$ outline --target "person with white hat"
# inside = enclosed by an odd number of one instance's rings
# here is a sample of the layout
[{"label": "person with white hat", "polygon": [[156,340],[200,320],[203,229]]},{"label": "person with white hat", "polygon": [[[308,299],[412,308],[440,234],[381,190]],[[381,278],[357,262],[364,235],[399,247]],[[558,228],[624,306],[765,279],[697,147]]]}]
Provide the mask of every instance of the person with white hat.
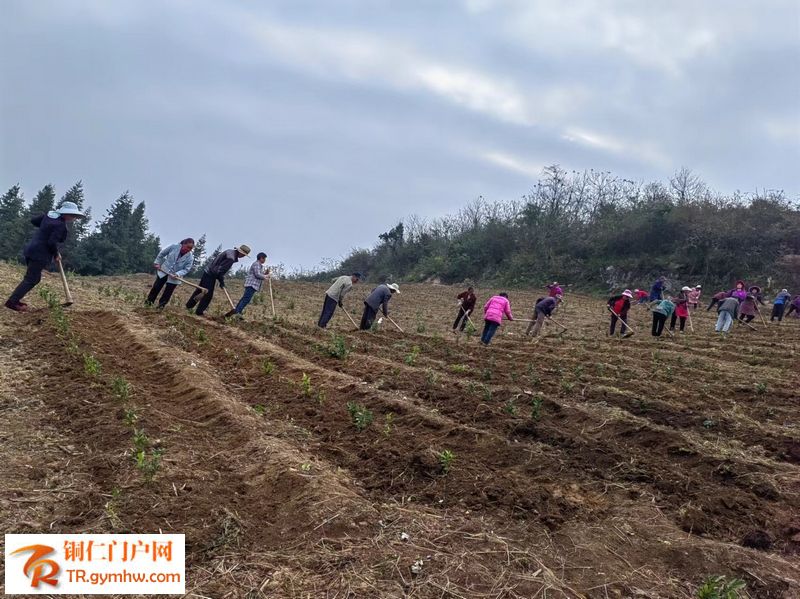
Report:
[{"label": "person with white hat", "polygon": [[388,304],[391,299],[392,295],[401,293],[399,287],[395,282],[391,284],[382,284],[377,286],[364,301],[364,310],[360,324],[360,330],[369,330],[377,314],[378,309],[382,309],[383,314],[388,317]]},{"label": "person with white hat", "polygon": [[67,223],[85,216],[74,202],[63,202],[59,208],[31,219],[31,223],[38,228],[33,238],[25,247],[23,253],[27,268],[24,278],[5,303],[6,308],[21,312],[27,310],[27,304],[21,300],[41,281],[41,272],[50,265],[52,261],[60,262],[61,258],[57,245],[67,240],[68,232]]},{"label": "person with white hat", "polygon": [[773,301],[773,306],[770,321],[773,322],[777,318],[779,322],[782,322],[785,307],[790,303],[791,296],[787,289],[782,289],[780,293],[775,298]]},{"label": "person with white hat", "polygon": [[699,304],[702,290],[701,285],[695,285],[695,287],[688,292],[688,300],[689,306],[691,310],[696,310]]},{"label": "person with white hat", "polygon": [[244,244],[222,252],[208,265],[204,269],[199,285],[207,290],[206,294],[199,290],[195,291],[187,302],[185,307],[191,311],[197,306],[195,313],[198,316],[203,316],[213,297],[215,287],[218,281],[221,288],[225,289],[225,275],[236,262],[250,253],[250,247]]},{"label": "person with white hat", "polygon": [[630,301],[633,297],[633,293],[627,289],[620,294],[613,296],[608,300],[607,304],[611,312],[611,320],[610,324],[609,335],[613,336],[615,333],[617,321],[621,319],[621,330],[620,332],[623,337],[627,337],[633,334],[627,326],[628,319],[628,315],[631,305]]}]

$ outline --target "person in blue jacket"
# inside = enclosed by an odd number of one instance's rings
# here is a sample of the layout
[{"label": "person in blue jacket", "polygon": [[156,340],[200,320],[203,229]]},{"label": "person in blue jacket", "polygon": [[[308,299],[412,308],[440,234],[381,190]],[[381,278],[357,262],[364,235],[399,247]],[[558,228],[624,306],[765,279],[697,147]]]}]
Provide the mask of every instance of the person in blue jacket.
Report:
[{"label": "person in blue jacket", "polygon": [[659,301],[663,300],[663,294],[665,287],[665,282],[666,280],[664,276],[661,276],[654,282],[651,288],[649,300],[650,302]]},{"label": "person in blue jacket", "polygon": [[360,324],[360,330],[370,330],[379,309],[382,309],[384,316],[388,316],[388,304],[394,294],[400,294],[399,286],[395,283],[389,284],[384,283],[377,286],[364,301],[364,310]]},{"label": "person in blue jacket", "polygon": [[156,271],[156,277],[145,303],[150,306],[154,304],[159,294],[163,290],[158,306],[159,310],[165,308],[169,302],[174,291],[181,282],[172,276],[185,277],[191,270],[194,263],[193,251],[195,241],[191,238],[186,238],[179,243],[168,246],[161,250],[154,262],[154,267]]},{"label": "person in blue jacket", "polygon": [[770,321],[773,322],[777,318],[779,322],[782,322],[785,308],[791,301],[791,296],[787,289],[782,289],[780,293],[775,298],[773,301],[773,306]]},{"label": "person in blue jacket", "polygon": [[68,234],[67,223],[85,216],[74,202],[65,202],[57,209],[32,218],[31,223],[38,228],[33,238],[25,247],[23,253],[27,268],[24,278],[4,304],[7,308],[20,312],[27,311],[28,305],[21,300],[41,281],[42,271],[49,266],[53,261],[60,262],[61,258],[59,252],[58,245],[66,241]]}]

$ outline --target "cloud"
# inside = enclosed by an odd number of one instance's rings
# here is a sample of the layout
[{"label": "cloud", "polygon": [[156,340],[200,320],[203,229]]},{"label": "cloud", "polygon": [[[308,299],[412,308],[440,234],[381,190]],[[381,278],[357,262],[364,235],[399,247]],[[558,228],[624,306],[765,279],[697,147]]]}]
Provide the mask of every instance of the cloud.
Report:
[{"label": "cloud", "polygon": [[507,153],[499,151],[487,151],[479,154],[480,157],[487,162],[512,172],[524,175],[533,179],[538,178],[542,173],[545,164],[535,163],[523,158]]}]

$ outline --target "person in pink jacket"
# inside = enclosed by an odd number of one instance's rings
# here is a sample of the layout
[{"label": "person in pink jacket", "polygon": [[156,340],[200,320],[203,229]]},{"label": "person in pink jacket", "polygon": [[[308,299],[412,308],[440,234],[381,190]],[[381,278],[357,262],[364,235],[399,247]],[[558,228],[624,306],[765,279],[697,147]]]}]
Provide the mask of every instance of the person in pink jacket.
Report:
[{"label": "person in pink jacket", "polygon": [[696,285],[693,289],[688,292],[688,301],[690,309],[696,310],[699,304],[702,291],[701,285]]},{"label": "person in pink jacket", "polygon": [[511,308],[507,293],[503,292],[490,298],[484,306],[484,327],[480,341],[484,345],[488,345],[496,332],[502,321],[504,315],[509,321],[513,320],[513,316],[511,312]]}]

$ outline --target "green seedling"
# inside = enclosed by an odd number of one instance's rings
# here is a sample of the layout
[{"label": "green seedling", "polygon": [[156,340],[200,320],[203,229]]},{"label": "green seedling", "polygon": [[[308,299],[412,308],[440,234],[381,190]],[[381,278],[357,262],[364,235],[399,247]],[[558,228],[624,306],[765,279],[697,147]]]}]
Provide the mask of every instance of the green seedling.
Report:
[{"label": "green seedling", "polygon": [[347,408],[353,423],[358,431],[362,431],[372,423],[373,419],[373,413],[365,407],[354,402],[348,402]]},{"label": "green seedling", "polygon": [[88,355],[84,355],[84,370],[87,375],[97,377],[101,372],[101,365],[99,361],[92,355],[86,354]]},{"label": "green seedling", "polygon": [[126,401],[130,396],[131,388],[130,383],[123,377],[118,376],[113,379],[111,384],[113,393],[118,399],[122,401]]},{"label": "green seedling", "polygon": [[309,375],[305,373],[303,373],[300,385],[303,396],[310,397],[312,394],[313,390],[311,382],[311,379]]},{"label": "green seedling", "polygon": [[268,359],[264,359],[261,364],[261,370],[264,375],[268,376],[272,375],[275,369],[275,365],[272,361]]},{"label": "green seedling", "polygon": [[327,350],[328,354],[332,357],[342,360],[346,359],[350,354],[352,350],[347,344],[345,338],[341,335],[335,334]]},{"label": "green seedling", "polygon": [[443,474],[447,474],[451,471],[453,464],[455,460],[455,453],[448,449],[445,449],[438,454],[438,458]]},{"label": "green seedling", "polygon": [[414,345],[411,350],[409,354],[406,355],[404,359],[404,363],[409,366],[415,365],[421,351],[419,346]]},{"label": "green seedling", "polygon": [[697,591],[697,599],[739,599],[746,586],[745,582],[736,578],[728,579],[724,576],[712,576],[704,581],[703,585]]}]

